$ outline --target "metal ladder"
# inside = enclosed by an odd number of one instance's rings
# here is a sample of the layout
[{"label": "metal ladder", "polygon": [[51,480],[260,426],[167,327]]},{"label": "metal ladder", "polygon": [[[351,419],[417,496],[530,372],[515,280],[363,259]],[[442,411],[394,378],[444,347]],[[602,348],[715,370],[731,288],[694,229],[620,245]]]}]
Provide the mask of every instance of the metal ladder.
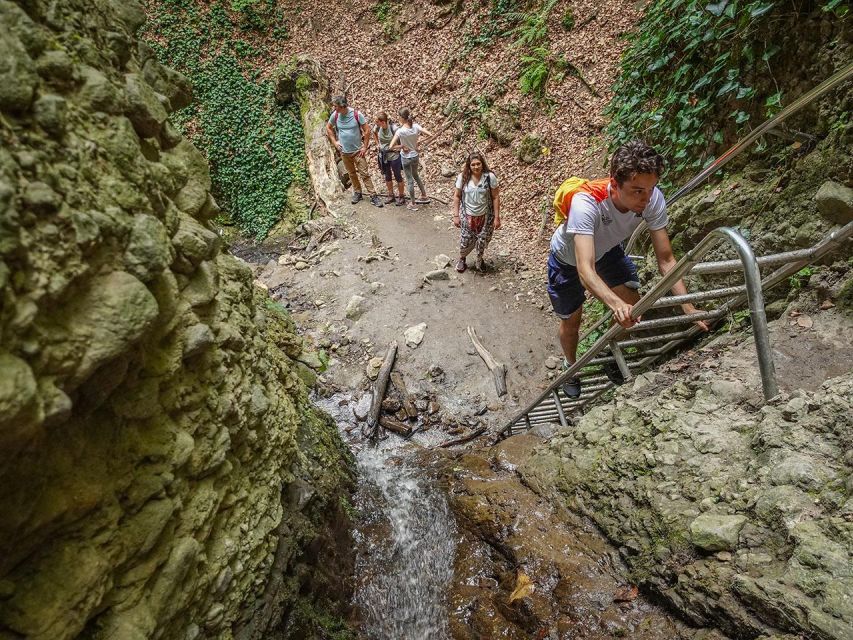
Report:
[{"label": "metal ladder", "polygon": [[[544,392],[509,421],[500,432],[501,439],[537,426],[558,421],[564,428],[568,426],[570,413],[576,412],[591,404],[615,386],[602,371],[603,365],[615,362],[626,382],[651,368],[668,353],[690,341],[702,331],[697,326],[677,329],[701,319],[716,323],[748,302],[764,395],[767,400],[778,394],[762,292],[784,281],[807,265],[818,260],[841,245],[853,235],[853,222],[837,229],[810,248],[765,256],[756,258],[748,242],[734,229],[722,227],[711,232],[679,261],[633,308],[633,315],[638,318],[650,310],[672,307],[687,302],[717,301],[714,309],[690,315],[678,315],[641,321],[627,330],[615,323],[567,370],[557,377]],[[720,274],[737,272],[743,270],[745,284],[724,287],[677,296],[664,296],[677,280],[689,274]],[[722,242],[726,242],[737,251],[739,259],[702,263],[702,258]],[[567,397],[559,387],[575,375],[583,380],[581,397],[574,399]],[[612,318],[608,312],[583,337],[587,337]],[[779,267],[762,278],[761,268]]]},{"label": "metal ladder", "polygon": [[[710,232],[697,246],[686,254],[633,308],[633,317],[640,317],[651,309],[667,308],[687,302],[717,301],[714,309],[690,315],[679,315],[642,321],[627,330],[615,323],[566,371],[557,377],[544,392],[512,418],[498,433],[501,439],[541,424],[558,422],[565,428],[569,421],[568,415],[589,405],[615,386],[603,372],[602,365],[616,363],[626,383],[638,374],[648,370],[667,354],[696,337],[701,331],[697,326],[676,329],[703,319],[715,324],[748,301],[765,399],[778,394],[764,306],[763,291],[777,284],[836,248],[853,234],[853,222],[842,228],[835,230],[811,248],[756,258],[747,240],[734,229],[723,227]],[[762,135],[779,125],[788,117],[853,77],[853,63],[849,63],[834,75],[801,97],[757,128],[677,191],[669,201],[668,206],[692,191]],[[664,296],[677,280],[689,274],[718,274],[740,271],[744,273],[744,285],[724,287],[677,296]],[[722,242],[727,242],[738,254],[738,260],[701,262],[703,257]],[[574,399],[565,396],[560,388],[563,382],[577,375],[583,380],[581,397]],[[608,312],[580,338],[581,343],[611,320],[612,314]],[[630,253],[646,226],[643,222],[626,244],[626,253]],[[762,278],[760,268],[780,267]]]}]

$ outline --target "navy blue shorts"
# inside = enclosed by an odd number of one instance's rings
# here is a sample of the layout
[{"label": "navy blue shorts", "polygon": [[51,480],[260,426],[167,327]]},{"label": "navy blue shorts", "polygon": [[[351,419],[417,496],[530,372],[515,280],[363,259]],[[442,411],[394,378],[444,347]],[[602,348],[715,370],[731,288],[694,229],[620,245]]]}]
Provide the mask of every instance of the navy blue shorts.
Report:
[{"label": "navy blue shorts", "polygon": [[[561,264],[551,252],[548,262],[548,291],[554,311],[559,318],[567,318],[582,307],[585,298],[584,289],[575,266]],[[633,262],[624,252],[621,246],[617,245],[605,253],[595,264],[596,273],[611,288],[622,284],[633,289],[639,288],[637,268]]]},{"label": "navy blue shorts", "polygon": [[383,174],[385,182],[391,182],[393,177],[398,182],[402,182],[402,165],[400,155],[396,159],[383,162],[380,156],[378,160],[379,169]]}]

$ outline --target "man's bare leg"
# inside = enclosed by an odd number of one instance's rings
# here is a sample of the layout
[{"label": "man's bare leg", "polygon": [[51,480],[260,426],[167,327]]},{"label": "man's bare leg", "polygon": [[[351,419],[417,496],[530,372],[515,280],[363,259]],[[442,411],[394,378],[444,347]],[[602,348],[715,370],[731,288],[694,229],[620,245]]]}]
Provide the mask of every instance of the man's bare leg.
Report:
[{"label": "man's bare leg", "polygon": [[[560,319],[559,336],[561,346],[568,362],[572,364],[577,360],[577,348],[579,341],[579,331],[582,320],[582,306],[567,319]],[[633,305],[640,299],[640,297],[637,290],[623,285],[619,285],[611,288],[621,299]]]},{"label": "man's bare leg", "polygon": [[560,318],[559,335],[560,343],[564,354],[568,362],[572,365],[576,360],[576,356],[579,339],[579,330],[581,325],[583,308],[581,306],[566,319]]}]

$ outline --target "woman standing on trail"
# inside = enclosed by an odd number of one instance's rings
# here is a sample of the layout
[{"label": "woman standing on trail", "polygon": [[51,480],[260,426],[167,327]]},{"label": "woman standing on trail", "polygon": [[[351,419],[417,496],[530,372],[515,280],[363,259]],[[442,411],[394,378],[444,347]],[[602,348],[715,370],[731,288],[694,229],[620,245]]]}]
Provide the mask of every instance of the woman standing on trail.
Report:
[{"label": "woman standing on trail", "polygon": [[396,180],[397,188],[396,206],[404,205],[405,199],[400,152],[391,150],[390,146],[398,127],[389,122],[386,112],[380,112],[376,117],[376,126],[372,129],[378,148],[378,161],[380,170],[384,177],[387,189],[385,204],[390,204],[395,201],[392,177]]},{"label": "woman standing on trail", "polygon": [[[426,204],[430,202],[427,196],[423,181],[419,174],[419,163],[418,144],[421,133],[428,138],[433,135],[414,121],[409,108],[402,108],[397,112],[402,124],[395,134],[390,146],[391,150],[401,150],[401,159],[403,171],[406,177],[410,202],[407,205],[407,209],[414,211],[418,210],[416,204]],[[414,193],[414,184],[416,180],[421,193],[421,198],[415,200]]]},{"label": "woman standing on trail", "polygon": [[461,273],[467,269],[466,258],[476,246],[476,259],[475,268],[482,270],[484,266],[483,255],[491,239],[493,231],[501,228],[499,184],[496,175],[490,171],[483,155],[476,151],[469,154],[462,171],[457,177],[453,208],[453,225],[461,229],[460,246],[460,257],[456,265],[456,270]]}]

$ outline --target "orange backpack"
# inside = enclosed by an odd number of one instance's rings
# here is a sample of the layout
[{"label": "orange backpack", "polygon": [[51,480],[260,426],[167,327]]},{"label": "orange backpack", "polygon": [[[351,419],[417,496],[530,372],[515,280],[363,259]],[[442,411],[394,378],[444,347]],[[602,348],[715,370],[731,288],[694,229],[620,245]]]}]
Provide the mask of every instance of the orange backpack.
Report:
[{"label": "orange backpack", "polygon": [[556,225],[567,222],[572,200],[575,194],[580,192],[589,194],[599,203],[608,197],[608,190],[609,178],[590,180],[573,176],[564,181],[557,190],[553,198],[554,220]]}]

